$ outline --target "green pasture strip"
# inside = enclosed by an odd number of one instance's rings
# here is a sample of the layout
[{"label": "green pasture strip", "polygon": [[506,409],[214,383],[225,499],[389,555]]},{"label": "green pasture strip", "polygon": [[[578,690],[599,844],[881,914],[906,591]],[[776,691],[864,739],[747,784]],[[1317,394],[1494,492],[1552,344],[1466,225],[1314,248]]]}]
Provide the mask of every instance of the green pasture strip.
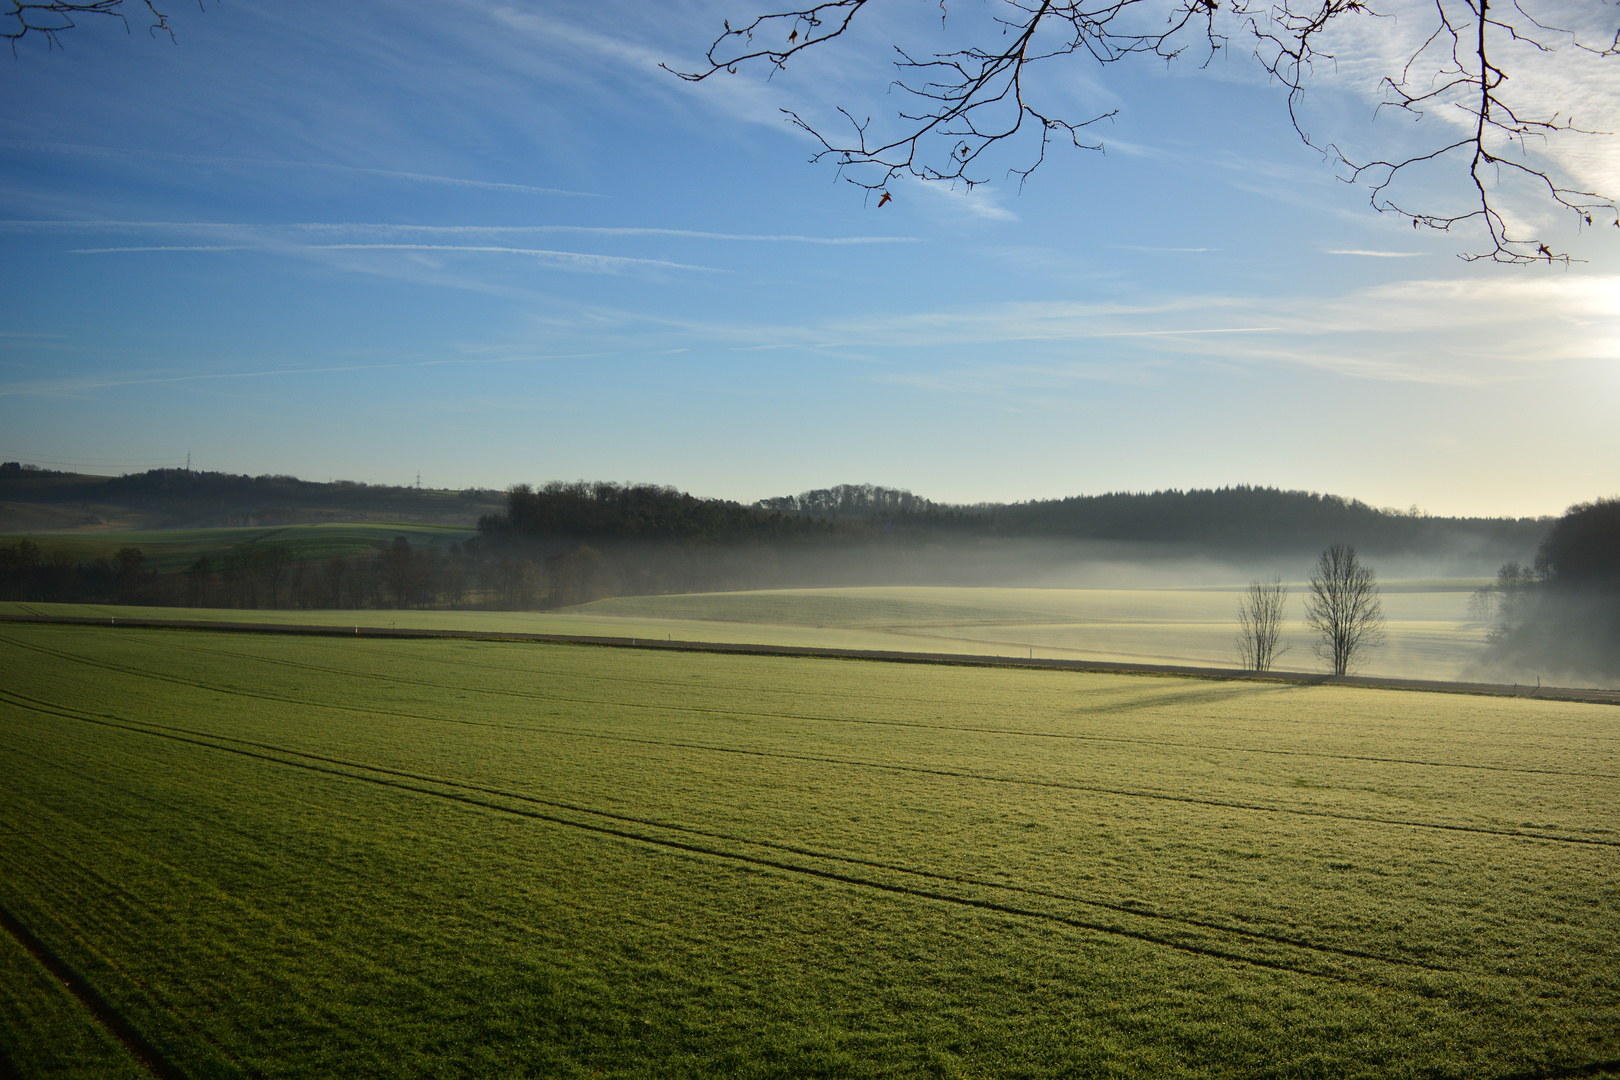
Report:
[{"label": "green pasture strip", "polygon": [[[262,611],[0,603],[0,613],[143,617],[201,621],[243,621],[604,636],[852,649],[1018,656],[1203,667],[1234,667],[1235,600],[1232,595],[1195,590],[1100,590],[889,587],[885,588],[794,590],[618,598],[547,612],[389,611]],[[1388,644],[1371,652],[1363,673],[1401,678],[1492,681],[1488,672],[1470,671],[1484,649],[1485,627],[1467,621],[1467,596],[1459,593],[1405,593],[1387,597]],[[1296,611],[1284,637],[1291,646],[1278,667],[1299,672],[1322,669]]]},{"label": "green pasture strip", "polygon": [[0,624],[1,903],[82,973],[179,1068],[195,1075],[678,1076],[1495,1076],[1620,1059],[1620,975],[1613,966],[1620,901],[1620,719],[1603,706],[1317,687],[459,641],[333,640]]},{"label": "green pasture strip", "polygon": [[114,556],[120,547],[138,546],[147,557],[147,566],[166,573],[183,569],[202,555],[214,560],[236,545],[286,544],[297,559],[325,558],[334,555],[352,555],[403,535],[415,545],[461,541],[477,534],[477,530],[469,527],[364,522],[262,527],[238,527],[185,530],[154,530],[84,533],[48,533],[0,536],[0,546],[11,546],[27,538],[47,552],[60,550],[80,561]]}]

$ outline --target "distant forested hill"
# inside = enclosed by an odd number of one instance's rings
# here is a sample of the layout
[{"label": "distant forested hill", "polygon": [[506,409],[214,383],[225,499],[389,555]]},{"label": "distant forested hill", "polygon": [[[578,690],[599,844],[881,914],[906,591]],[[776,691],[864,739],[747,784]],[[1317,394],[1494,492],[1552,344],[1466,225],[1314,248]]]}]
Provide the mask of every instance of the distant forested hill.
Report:
[{"label": "distant forested hill", "polygon": [[101,477],[26,468],[14,462],[0,465],[0,532],[64,531],[82,527],[181,528],[306,524],[331,521],[380,520],[469,525],[506,502],[504,493],[492,491],[443,491],[348,482],[318,483],[280,475],[251,476],[166,468],[116,477]]},{"label": "distant forested hill", "polygon": [[552,482],[538,489],[519,484],[508,490],[506,512],[484,516],[478,526],[486,536],[603,541],[672,541],[722,544],[779,540],[822,540],[842,532],[829,522],[817,516],[791,514],[730,501],[696,497],[667,486]]},{"label": "distant forested hill", "polygon": [[1533,551],[1551,525],[1552,518],[1458,518],[1374,508],[1357,500],[1331,495],[1248,486],[1200,490],[1108,494],[1008,504],[953,505],[933,502],[906,491],[863,485],[845,485],[759,501],[755,507],[788,513],[894,526],[945,534],[1187,545],[1223,553],[1266,553],[1313,550],[1335,542],[1350,543],[1372,553],[1434,554],[1473,550],[1515,553]]},{"label": "distant forested hill", "polygon": [[1336,542],[1350,543],[1371,553],[1435,553],[1459,549],[1533,550],[1552,523],[1550,518],[1456,518],[1378,509],[1354,499],[1297,491],[1243,486],[1218,489],[1082,496],[985,509],[998,534],[1191,544],[1226,551],[1268,552],[1315,549]]},{"label": "distant forested hill", "polygon": [[1164,544],[1228,554],[1310,551],[1335,542],[1351,543],[1372,554],[1503,553],[1508,558],[1534,552],[1552,519],[1440,517],[1380,509],[1344,497],[1258,487],[1106,494],[1007,504],[951,505],[874,484],[843,485],[757,501],[752,505],[691,495],[669,487],[577,482],[515,487],[504,493],[487,490],[447,491],[170,469],[111,478],[33,469],[0,464],[0,532],[60,531],[100,525],[158,528],[296,524],[346,520],[474,524],[490,539],[606,543],[847,545],[873,541],[884,545],[1010,538]]},{"label": "distant forested hill", "polygon": [[[0,544],[0,593],[13,599],[245,606],[564,606],[605,596],[852,584],[1047,584],[1095,563],[1114,582],[1122,564],[1157,567],[1161,577],[1173,562],[1234,567],[1304,565],[1329,543],[1350,543],[1406,576],[1483,576],[1506,561],[1531,559],[1552,524],[1550,519],[1445,518],[1375,508],[1336,496],[1253,487],[1088,496],[1010,504],[953,505],[874,485],[844,485],[742,504],[658,486],[575,482],[460,492],[166,469],[112,478],[57,473],[0,464],[0,533],[123,535],[114,557],[75,555],[75,536]],[[329,522],[478,525],[478,534],[463,541],[401,534],[363,551],[309,559],[275,527]],[[180,572],[162,565],[148,531],[241,526],[271,528],[265,537],[214,536],[215,545]]]},{"label": "distant forested hill", "polygon": [[668,487],[553,482],[537,489],[522,484],[509,492],[507,510],[479,520],[483,549],[536,560],[558,605],[604,596],[835,584],[1000,584],[1049,580],[1063,566],[1086,561],[1150,563],[1200,558],[1237,564],[1308,561],[1329,544],[1346,543],[1421,575],[1481,576],[1508,560],[1528,558],[1549,528],[1551,520],[1446,518],[1379,509],[1335,496],[1252,487],[1093,496],[1015,504],[949,505],[874,485],[844,485],[758,501],[751,506],[693,496]]}]

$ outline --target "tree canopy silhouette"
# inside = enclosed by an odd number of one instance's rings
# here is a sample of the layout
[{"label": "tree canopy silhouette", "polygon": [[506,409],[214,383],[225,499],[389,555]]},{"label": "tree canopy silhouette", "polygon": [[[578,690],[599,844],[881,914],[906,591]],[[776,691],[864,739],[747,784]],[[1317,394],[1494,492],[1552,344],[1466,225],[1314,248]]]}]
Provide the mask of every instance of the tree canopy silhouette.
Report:
[{"label": "tree canopy silhouette", "polygon": [[1545,576],[1558,585],[1620,592],[1620,499],[1599,499],[1593,502],[1576,505],[1554,523],[1540,547],[1537,562]]},{"label": "tree canopy silhouette", "polygon": [[[1237,41],[1250,48],[1261,69],[1287,89],[1287,115],[1299,137],[1340,168],[1343,180],[1368,186],[1373,209],[1445,233],[1464,223],[1483,226],[1486,242],[1463,258],[1515,263],[1570,261],[1545,239],[1509,222],[1502,183],[1527,183],[1582,225],[1620,221],[1614,197],[1579,187],[1530,155],[1560,133],[1600,134],[1577,126],[1566,107],[1540,104],[1533,77],[1510,80],[1508,66],[1528,55],[1568,51],[1607,60],[1620,55],[1620,31],[1605,13],[1601,32],[1580,28],[1582,9],[1554,0],[1433,0],[1425,7],[1388,0],[1405,14],[1428,18],[1431,31],[1381,80],[1381,107],[1402,114],[1431,136],[1425,145],[1381,157],[1352,154],[1307,132],[1299,110],[1315,68],[1336,63],[1328,34],[1353,21],[1387,17],[1377,0],[987,0],[985,19],[939,0],[940,23],[955,17],[958,36],[942,51],[921,51],[910,37],[894,42],[898,125],[877,125],[840,105],[841,127],[782,111],[818,143],[813,160],[831,162],[846,179],[889,202],[891,183],[902,176],[973,186],[991,179],[990,151],[1001,144],[1022,144],[1022,164],[1007,170],[1022,183],[1044,160],[1054,141],[1080,149],[1102,150],[1095,126],[1118,112],[1069,115],[1059,93],[1043,93],[1036,75],[1047,67],[1089,60],[1105,66],[1138,56],[1169,63],[1188,56],[1205,62]],[[823,0],[725,23],[700,64],[674,73],[693,82],[760,64],[773,73],[845,36],[868,11],[897,7],[879,0]],[[1454,169],[1470,196],[1462,205],[1441,205],[1423,186],[1407,197],[1401,183],[1436,165]]]}]

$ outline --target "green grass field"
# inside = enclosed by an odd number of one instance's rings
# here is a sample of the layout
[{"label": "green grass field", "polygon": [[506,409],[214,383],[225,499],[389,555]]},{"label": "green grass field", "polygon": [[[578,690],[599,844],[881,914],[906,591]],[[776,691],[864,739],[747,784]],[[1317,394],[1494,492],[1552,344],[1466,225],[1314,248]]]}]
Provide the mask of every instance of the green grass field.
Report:
[{"label": "green grass field", "polygon": [[[0,611],[215,620],[246,620],[613,636],[856,649],[1022,656],[1200,666],[1234,666],[1235,591],[1211,589],[1104,590],[919,587],[888,587],[769,591],[616,598],[549,612],[347,611],[253,611],[0,603]],[[1484,649],[1485,627],[1468,621],[1469,586],[1448,582],[1392,583],[1382,599],[1389,618],[1388,644],[1371,652],[1363,673],[1406,678],[1456,680]],[[1302,623],[1303,603],[1297,593],[1290,600],[1292,650],[1281,658],[1280,669],[1322,671]]]},{"label": "green grass field", "polygon": [[26,538],[47,551],[64,551],[78,561],[112,557],[120,547],[139,547],[147,557],[147,567],[162,572],[180,571],[203,555],[215,560],[235,545],[287,544],[297,560],[356,554],[404,535],[414,544],[460,541],[477,535],[476,528],[438,525],[348,522],[308,525],[165,530],[47,533],[0,535],[0,546],[11,546]]},{"label": "green grass field", "polygon": [[[1620,1060],[1620,711],[1608,706],[1303,686],[456,641],[329,640],[79,627],[0,625],[0,905],[178,1075],[519,1077],[1507,1077]],[[143,1073],[95,1015],[7,934],[0,934],[0,1058],[19,1076],[127,1077]]]}]

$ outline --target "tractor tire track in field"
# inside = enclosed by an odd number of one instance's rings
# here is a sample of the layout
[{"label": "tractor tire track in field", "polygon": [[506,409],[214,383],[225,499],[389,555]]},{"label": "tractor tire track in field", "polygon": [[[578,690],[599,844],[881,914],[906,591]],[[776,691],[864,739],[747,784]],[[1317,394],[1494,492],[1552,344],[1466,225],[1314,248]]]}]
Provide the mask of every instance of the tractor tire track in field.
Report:
[{"label": "tractor tire track in field", "polygon": [[[1591,845],[1620,848],[1620,840],[1565,836],[1481,826],[1374,817],[1332,811],[1249,803],[1205,797],[1081,784],[1071,782],[999,776],[948,769],[723,746],[584,731],[551,726],[487,725],[416,714],[413,718],[490,727],[526,733],[547,734],[782,760],[794,760],[985,782],[1029,786],[1258,812],[1351,821],[1362,823],[1488,835],[1547,842]],[[120,665],[106,664],[73,654],[18,642],[0,635],[1,642],[97,667],[217,693],[314,708],[324,708],[374,715],[414,715],[382,710],[292,699],[164,676]],[[610,702],[495,691],[488,691],[543,702],[662,710],[712,715],[716,710],[682,706]],[[475,688],[444,687],[402,679],[412,685],[480,692]],[[816,719],[812,717],[762,713],[757,715],[777,718]],[[346,673],[309,665],[316,670]]]},{"label": "tractor tire track in field", "polygon": [[[986,880],[965,875],[940,873],[888,862],[836,854],[774,841],[760,840],[668,822],[631,816],[508,790],[399,770],[258,742],[147,721],[136,721],[110,714],[92,714],[32,698],[24,698],[52,714],[91,722],[104,721],[149,734],[170,732],[199,739],[235,744],[340,766],[501,797],[630,824],[776,850],[821,860],[880,869],[938,881],[1014,892],[1098,908],[1132,916],[1187,925],[1267,942],[1354,958],[1422,968],[1428,971],[1454,973],[1455,969],[1408,959],[1341,947],[1204,920],[1033,887]],[[0,690],[0,699],[25,696]]]},{"label": "tractor tire track in field", "polygon": [[[1253,747],[1240,747],[1090,734],[1032,731],[972,725],[943,724],[777,712],[757,712],[749,715],[816,722],[880,726],[929,731],[1000,735],[1010,737],[1147,746],[1181,750],[1200,750],[1239,754],[1255,754],[1486,771],[1593,779],[1620,779],[1620,774],[1457,762]],[[1226,689],[1218,692],[1155,695],[1148,700],[1077,711],[1102,715],[1174,705],[1230,700],[1235,692]],[[185,645],[163,640],[161,648],[343,675],[367,674],[253,654]],[[662,686],[678,692],[689,692],[693,687],[683,683],[591,674],[590,681],[621,683],[638,687]],[[603,702],[622,707],[662,708],[703,713],[718,711],[689,707]],[[858,695],[834,694],[823,691],[795,692],[803,696],[834,697],[870,704]],[[1251,692],[1284,693],[1296,687],[1244,688]],[[887,698],[885,703],[902,700],[920,704],[939,705],[937,701],[912,698]],[[480,669],[511,675],[516,674],[512,668],[477,665]],[[467,665],[430,658],[464,671]],[[546,697],[537,700],[578,702],[582,700]],[[370,673],[366,677],[388,679],[395,677]],[[483,689],[454,688],[470,692],[487,692]]]},{"label": "tractor tire track in field", "polygon": [[[1369,756],[1183,743],[1112,736],[1036,732],[969,725],[944,725],[781,712],[749,712],[751,716],[807,722],[883,726],[930,731],[988,734],[1012,737],[1149,746],[1172,749],[1201,750],[1241,754],[1247,753],[1539,775],[1552,775],[1586,779],[1620,779],[1620,774],[1599,773]],[[363,672],[227,651],[166,644],[162,646],[353,678],[365,678],[407,686],[518,698],[527,701],[691,713],[707,717],[724,710],[693,706],[566,697],[523,691],[449,685],[371,672]],[[0,636],[1,642],[84,665],[207,691],[314,708],[324,708],[374,715],[387,715],[521,731],[537,729],[464,720],[386,709],[367,708],[300,699],[169,676]],[[691,689],[677,684],[663,684],[679,690]]]},{"label": "tractor tire track in field", "polygon": [[598,739],[775,759],[805,761],[996,783],[1032,786],[1249,811],[1324,818],[1370,824],[1461,832],[1547,842],[1581,844],[1620,848],[1620,841],[1585,837],[1561,836],[1479,826],[1372,817],[1329,811],[1257,804],[1203,797],[1015,777],[1003,777],[963,771],[831,757],[739,748],[554,728],[533,727],[525,729],[539,733],[562,734],[584,739]]},{"label": "tractor tire track in field", "polygon": [[186,1074],[170,1062],[115,1008],[65,961],[38,938],[7,908],[0,906],[0,928],[4,930],[83,1005],[103,1028],[108,1031],[147,1072],[161,1080],[187,1080]]},{"label": "tractor tire track in field", "polygon": [[[1118,675],[1123,682],[1090,694],[1130,695],[1128,700],[1115,703],[1070,708],[1070,715],[1104,717],[1174,705],[1184,706],[1246,701],[1263,695],[1288,694],[1311,689],[1310,684],[1294,683],[1269,684],[1240,679],[1214,689],[1197,685],[1211,680],[1188,675],[1183,687],[1169,691],[1144,692],[1145,683],[1137,672],[1088,672]],[[1183,746],[1240,753],[1283,753],[1343,760],[1364,760],[1452,768],[1474,768],[1503,771],[1611,778],[1606,774],[1569,773],[1559,770],[1539,770],[1501,765],[1483,765],[1396,758],[1363,757],[1304,751],[1270,751],[1265,749],[1191,744],[1159,743],[1143,740],[1142,745]],[[803,719],[910,726],[940,730],[992,733],[1039,738],[1105,739],[1114,737],[1037,732],[983,727],[921,724],[899,721],[869,720],[804,715]],[[255,654],[183,644],[154,635],[147,640],[155,647],[296,667],[305,666],[293,661]],[[603,683],[620,683],[638,687],[666,687],[683,694],[695,689],[691,682],[608,675],[594,672],[580,678]],[[928,698],[895,694],[884,701],[935,707],[942,705],[999,708],[1006,700],[974,701],[960,697]],[[509,675],[534,675],[534,668],[468,663],[461,657],[451,660],[429,655],[412,657],[465,671],[470,668]],[[859,694],[845,694],[818,688],[794,690],[794,697],[822,698],[855,702],[869,707],[871,699]],[[387,657],[392,640],[371,638],[346,644],[363,656]],[[1579,736],[1585,742],[1620,743],[1620,738],[1587,733]],[[1515,733],[1470,727],[1467,731],[1471,738],[1484,734],[1507,736]],[[521,645],[535,642],[493,641],[484,644]],[[310,669],[342,674],[342,669],[316,667]],[[796,659],[765,654],[760,659]],[[1118,736],[1118,742],[1138,742]],[[538,644],[570,644],[565,641]]]},{"label": "tractor tire track in field", "polygon": [[[339,947],[306,931],[298,931],[265,910],[236,894],[220,888],[215,880],[165,860],[156,860],[168,871],[196,887],[204,888],[261,924],[274,923],[278,935],[298,938],[300,948],[331,951]],[[200,1040],[209,1044],[221,1057],[229,1060],[244,1077],[264,1077],[263,1070],[243,1061],[232,1049],[194,1022],[183,1009],[166,1000],[162,993],[141,977],[105,956],[101,959],[134,984]],[[507,916],[494,916],[457,896],[456,900],[468,921],[476,919],[485,925],[529,933],[532,927]],[[103,776],[95,779],[61,764],[10,746],[5,752],[31,758],[41,766],[66,772],[87,782],[111,786],[116,783]],[[119,890],[130,903],[140,907],[139,899],[85,863],[74,861],[75,872],[108,890]],[[304,852],[301,859],[320,865],[329,872],[352,878],[361,876],[354,866],[332,857]],[[406,887],[392,880],[389,888],[396,897],[411,897],[421,910],[444,896],[420,889]],[[240,837],[269,849],[285,841],[281,839],[228,826],[223,827]],[[323,1001],[302,1006],[310,1012],[318,1011],[324,1020],[336,1026],[346,1022],[342,1014]],[[124,786],[123,791],[177,815],[189,808],[157,800]],[[270,979],[262,969],[256,973],[265,982],[274,982],[275,992],[287,996],[297,993],[294,984],[285,978]],[[82,940],[90,940],[92,934],[68,924],[66,930]],[[210,830],[222,828],[216,819],[207,823]],[[348,949],[350,957],[357,955],[354,949]]]},{"label": "tractor tire track in field", "polygon": [[[1102,908],[1140,918],[1178,923],[1263,943],[1439,973],[1454,973],[1451,969],[1406,959],[1312,943],[1040,890],[935,873],[666,824],[492,789],[260,744],[198,733],[178,734],[186,729],[157,730],[160,726],[119,718],[99,718],[43,702],[13,705],[36,712],[170,740],[320,774],[386,787],[692,854],[951,904],[1070,926],[1202,956],[1342,982],[1362,982],[1338,972],[1317,970],[1288,963],[1165,938],[1140,930],[989,900],[964,896],[711,847],[692,841],[650,835],[621,826],[638,826],[794,853],[828,862],[884,869],[926,879],[1025,894]],[[599,817],[617,824],[580,822],[543,811],[503,805],[471,794],[420,787],[405,779]],[[274,751],[269,753],[221,745],[216,739]],[[310,759],[304,762],[275,756],[275,752]],[[20,697],[1,690],[3,698]]]},{"label": "tractor tire track in field", "polygon": [[[1143,697],[1139,682],[1129,687],[1133,699],[1116,705],[1083,708],[1074,711],[1083,714],[1135,711],[1170,704],[1201,704],[1296,691],[1298,686],[1268,684],[1223,686],[1215,689],[1186,687]],[[587,678],[593,682],[625,684],[639,688],[664,687],[683,693],[694,689],[691,682],[605,674],[593,671]],[[151,643],[162,648],[296,666],[296,662],[249,653],[179,644],[172,639],[162,640],[154,636]],[[415,658],[455,668],[459,672],[469,668],[512,675],[520,671],[505,665],[469,664],[461,657],[452,660],[429,656]],[[817,688],[795,690],[793,696],[871,704],[864,695]],[[886,702],[938,707],[944,699],[895,694],[885,697]],[[366,639],[368,644],[379,644],[381,648],[363,648],[357,643],[349,643],[354,650],[368,656],[385,657],[390,643]],[[955,707],[992,707],[1002,705],[1003,701],[978,701],[952,696],[947,700]],[[1006,734],[1039,734],[1006,730]],[[1126,688],[1117,688],[1115,692],[1124,693]],[[943,726],[940,730],[959,730]]]},{"label": "tractor tire track in field", "polygon": [[[427,721],[514,731],[530,730],[512,725],[458,719],[444,716],[405,712],[395,708],[371,708],[324,701],[314,701],[190,680],[97,660],[76,654],[18,641],[0,635],[0,642],[9,645],[102,670],[131,675],[201,691],[302,707],[354,713],[369,716],[402,717]],[[572,699],[543,699],[568,701]]]}]

